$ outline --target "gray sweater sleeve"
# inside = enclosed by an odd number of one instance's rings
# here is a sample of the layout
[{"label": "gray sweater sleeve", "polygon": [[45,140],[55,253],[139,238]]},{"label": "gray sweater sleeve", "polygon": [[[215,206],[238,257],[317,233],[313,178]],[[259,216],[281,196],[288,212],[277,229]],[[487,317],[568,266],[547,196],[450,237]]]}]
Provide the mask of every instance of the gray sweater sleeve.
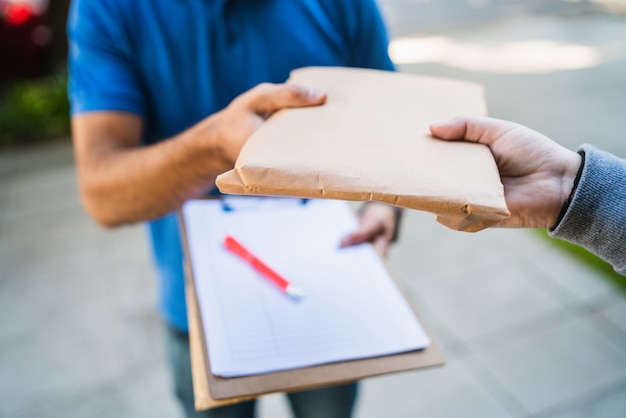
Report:
[{"label": "gray sweater sleeve", "polygon": [[593,146],[585,144],[577,151],[584,155],[584,165],[578,186],[569,206],[562,219],[555,228],[549,231],[550,236],[566,240],[581,246],[612,264],[616,271],[621,274],[626,275],[626,160],[618,158],[604,151],[599,150]]}]

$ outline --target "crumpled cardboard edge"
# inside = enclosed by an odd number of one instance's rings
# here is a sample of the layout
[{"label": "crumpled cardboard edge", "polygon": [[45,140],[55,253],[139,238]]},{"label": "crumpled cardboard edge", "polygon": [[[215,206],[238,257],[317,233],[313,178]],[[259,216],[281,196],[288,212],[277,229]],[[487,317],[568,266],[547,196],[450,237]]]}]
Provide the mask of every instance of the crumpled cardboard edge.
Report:
[{"label": "crumpled cardboard edge", "polygon": [[[477,232],[495,224],[507,218],[510,214],[507,210],[498,208],[495,212],[494,208],[461,202],[449,201],[444,203],[434,199],[429,199],[422,196],[418,199],[407,196],[395,196],[379,193],[336,191],[327,191],[323,189],[315,191],[293,190],[286,187],[250,186],[245,183],[237,169],[233,169],[218,176],[216,182],[218,189],[225,194],[245,195],[286,196],[304,198],[315,198],[354,201],[376,201],[404,208],[431,212],[435,214],[439,223],[453,230],[468,232]],[[449,212],[451,208],[456,208],[457,214]]]}]

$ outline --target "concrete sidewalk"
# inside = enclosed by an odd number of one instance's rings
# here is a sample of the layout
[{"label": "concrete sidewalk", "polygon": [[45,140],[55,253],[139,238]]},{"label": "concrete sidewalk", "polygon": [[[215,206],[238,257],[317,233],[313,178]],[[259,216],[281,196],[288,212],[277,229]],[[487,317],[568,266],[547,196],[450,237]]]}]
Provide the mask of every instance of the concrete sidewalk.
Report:
[{"label": "concrete sidewalk", "polygon": [[[400,242],[394,249],[389,261],[426,323],[445,351],[449,362],[443,367],[364,380],[356,414],[358,418],[382,417],[508,417],[541,416],[622,417],[626,400],[626,298],[599,276],[528,231],[490,230],[475,234],[454,233],[435,223],[430,214],[407,212]],[[162,329],[155,311],[155,289],[141,226],[133,226],[110,232],[100,230],[85,216],[77,198],[74,169],[68,143],[2,155],[0,195],[2,218],[0,233],[0,263],[3,267],[0,286],[0,417],[175,417],[179,413],[169,391],[169,381],[162,349]],[[261,401],[261,417],[289,417],[283,397],[272,395]]]},{"label": "concrete sidewalk", "polygon": [[[448,361],[444,367],[367,379],[362,384],[355,418],[404,417],[622,417],[626,415],[626,297],[603,278],[531,231],[489,230],[475,234],[455,233],[436,223],[432,214],[406,212],[400,241],[390,253],[390,265],[433,335],[444,348]],[[155,309],[156,290],[142,226],[134,226],[103,232],[88,219],[78,201],[72,153],[68,140],[53,144],[0,154],[0,405],[0,416],[15,418],[40,417],[181,417],[170,391],[163,349],[163,330]],[[594,66],[574,70],[521,74],[471,70],[433,59],[401,65],[405,71],[475,80],[485,84],[491,114],[529,124],[572,148],[586,140],[625,157],[624,122],[626,79],[624,45],[626,23],[620,18],[593,15],[582,18],[532,17],[442,33],[453,44],[490,44],[492,40],[531,35],[563,45],[582,45],[603,53]],[[283,396],[273,395],[261,399],[261,418],[289,417]]]}]

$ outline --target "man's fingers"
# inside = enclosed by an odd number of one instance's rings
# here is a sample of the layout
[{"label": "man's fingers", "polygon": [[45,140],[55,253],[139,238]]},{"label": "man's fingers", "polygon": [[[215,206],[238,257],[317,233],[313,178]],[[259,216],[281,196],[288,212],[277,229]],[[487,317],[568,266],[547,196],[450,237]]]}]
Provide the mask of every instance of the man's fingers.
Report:
[{"label": "man's fingers", "polygon": [[246,106],[259,115],[267,116],[280,109],[290,107],[296,107],[313,106],[323,104],[326,100],[326,93],[314,88],[310,88],[297,85],[277,84],[264,83],[255,87],[240,97],[245,102]]},{"label": "man's fingers", "polygon": [[384,236],[378,236],[372,243],[373,246],[375,250],[380,256],[384,258],[387,256],[390,244],[390,242],[388,238]]},{"label": "man's fingers", "polygon": [[340,248],[361,244],[368,241],[370,235],[364,230],[360,229],[353,232],[343,237],[340,242]]},{"label": "man's fingers", "polygon": [[371,222],[367,222],[367,221],[360,224],[358,229],[347,235],[343,237],[340,243],[341,248],[349,246],[361,244],[367,242],[371,242],[384,234],[385,230],[383,223]]}]

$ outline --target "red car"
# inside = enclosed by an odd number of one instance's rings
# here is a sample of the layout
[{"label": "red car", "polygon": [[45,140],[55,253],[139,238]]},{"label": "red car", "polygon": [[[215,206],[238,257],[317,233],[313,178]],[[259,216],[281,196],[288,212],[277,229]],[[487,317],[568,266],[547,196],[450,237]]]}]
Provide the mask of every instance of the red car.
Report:
[{"label": "red car", "polygon": [[50,63],[50,48],[52,37],[52,31],[47,21],[48,5],[48,0],[0,0],[0,79],[4,80],[42,75],[49,71]]}]

